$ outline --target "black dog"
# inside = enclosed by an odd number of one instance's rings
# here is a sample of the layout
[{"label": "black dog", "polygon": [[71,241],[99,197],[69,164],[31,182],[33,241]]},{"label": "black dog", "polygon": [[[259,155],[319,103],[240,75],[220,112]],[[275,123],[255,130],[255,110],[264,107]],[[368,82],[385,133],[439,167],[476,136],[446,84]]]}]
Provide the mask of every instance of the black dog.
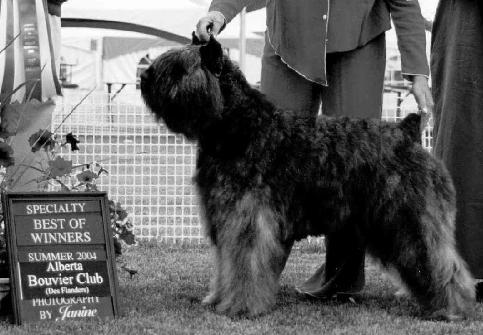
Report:
[{"label": "black dog", "polygon": [[450,177],[442,164],[418,144],[420,116],[411,114],[399,124],[344,118],[299,118],[296,113],[279,110],[260,93],[249,85],[240,70],[223,53],[219,43],[213,39],[206,45],[192,45],[169,51],[159,57],[142,76],[142,96],[149,107],[171,130],[199,143],[196,179],[207,231],[215,250],[217,268],[211,292],[204,302],[216,305],[217,310],[231,315],[242,313],[256,315],[266,312],[274,304],[279,278],[294,242],[309,235],[320,235],[342,230],[357,233],[367,247],[368,252],[385,266],[396,270],[409,290],[430,317],[451,319],[464,315],[471,307],[474,297],[474,280],[455,248],[454,231],[455,209],[455,193]]}]

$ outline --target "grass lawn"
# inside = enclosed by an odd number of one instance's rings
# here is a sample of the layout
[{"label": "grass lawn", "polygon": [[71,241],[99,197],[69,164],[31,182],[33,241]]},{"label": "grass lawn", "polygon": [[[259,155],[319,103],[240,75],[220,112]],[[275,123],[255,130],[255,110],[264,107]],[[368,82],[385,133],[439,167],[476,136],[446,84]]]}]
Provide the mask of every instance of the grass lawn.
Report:
[{"label": "grass lawn", "polygon": [[293,287],[309,276],[324,258],[316,247],[300,246],[293,251],[281,280],[282,287],[276,308],[270,314],[254,319],[233,319],[217,314],[212,310],[201,305],[200,301],[207,292],[210,274],[212,267],[209,249],[202,246],[172,246],[150,243],[142,243],[126,252],[123,256],[130,266],[138,269],[139,273],[131,279],[123,270],[119,273],[121,316],[118,320],[59,323],[44,323],[18,326],[13,326],[5,321],[0,322],[0,334],[130,334],[335,334],[369,334],[373,335],[400,334],[483,334],[483,305],[477,305],[476,319],[453,323],[423,321],[417,318],[417,306],[405,298],[398,299],[391,296],[396,288],[369,263],[367,267],[367,285],[361,297],[355,302],[346,302],[311,300],[298,296]]}]

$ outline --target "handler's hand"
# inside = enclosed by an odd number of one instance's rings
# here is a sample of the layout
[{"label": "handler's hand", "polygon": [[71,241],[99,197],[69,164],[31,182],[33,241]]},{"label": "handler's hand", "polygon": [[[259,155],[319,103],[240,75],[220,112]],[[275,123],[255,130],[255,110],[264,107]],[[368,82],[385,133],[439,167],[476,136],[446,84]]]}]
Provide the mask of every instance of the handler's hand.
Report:
[{"label": "handler's hand", "polygon": [[419,110],[422,114],[423,124],[425,127],[429,121],[432,119],[434,104],[431,92],[428,84],[428,80],[425,76],[421,75],[416,75],[413,77],[411,93],[413,94],[418,105]]},{"label": "handler's hand", "polygon": [[207,13],[207,15],[201,18],[198,22],[196,28],[196,34],[201,42],[208,42],[212,34],[215,38],[223,29],[225,25],[225,18],[223,14],[217,11],[212,11]]}]

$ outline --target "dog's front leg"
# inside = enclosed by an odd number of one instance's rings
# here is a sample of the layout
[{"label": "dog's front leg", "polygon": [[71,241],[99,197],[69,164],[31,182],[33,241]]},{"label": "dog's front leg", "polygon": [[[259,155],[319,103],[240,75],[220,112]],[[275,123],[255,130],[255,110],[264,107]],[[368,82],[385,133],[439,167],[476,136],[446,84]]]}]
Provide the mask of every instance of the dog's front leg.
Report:
[{"label": "dog's front leg", "polygon": [[261,314],[269,310],[274,305],[277,291],[279,277],[284,267],[290,248],[284,247],[280,226],[280,218],[272,209],[257,198],[250,194],[244,196],[234,207],[233,211],[227,214],[226,220],[217,232],[217,247],[219,251],[218,259],[219,275],[217,282],[218,288],[213,291],[218,293],[216,306],[217,311],[231,315],[244,314],[252,316]]},{"label": "dog's front leg", "polygon": [[203,299],[202,304],[207,305],[216,305],[220,300],[220,292],[221,284],[220,286],[221,270],[221,257],[220,248],[214,244],[213,249],[213,256],[214,260],[215,272],[210,285],[210,291],[208,295]]}]

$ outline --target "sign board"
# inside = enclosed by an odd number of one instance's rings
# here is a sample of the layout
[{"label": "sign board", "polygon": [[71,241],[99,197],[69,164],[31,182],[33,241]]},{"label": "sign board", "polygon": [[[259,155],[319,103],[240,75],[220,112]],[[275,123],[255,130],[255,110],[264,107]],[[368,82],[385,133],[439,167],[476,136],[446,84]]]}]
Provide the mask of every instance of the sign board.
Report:
[{"label": "sign board", "polygon": [[4,194],[2,198],[4,211],[8,253],[9,257],[12,299],[15,323],[19,324],[26,322],[46,320],[51,321],[65,321],[89,318],[110,318],[118,315],[117,288],[117,280],[107,195],[101,192],[37,193],[17,193],[11,192]]}]

